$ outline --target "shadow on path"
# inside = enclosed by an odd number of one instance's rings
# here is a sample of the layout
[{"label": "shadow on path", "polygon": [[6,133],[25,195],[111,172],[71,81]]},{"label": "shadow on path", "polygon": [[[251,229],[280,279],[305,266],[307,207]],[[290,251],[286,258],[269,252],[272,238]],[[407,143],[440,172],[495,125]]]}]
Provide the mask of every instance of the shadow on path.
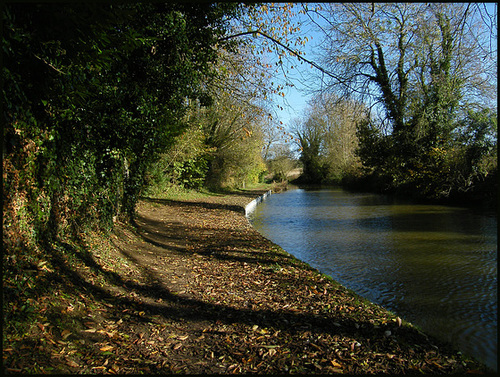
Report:
[{"label": "shadow on path", "polygon": [[[53,248],[52,261],[58,270],[54,277],[86,292],[100,302],[113,306],[112,314],[118,322],[126,312],[129,318],[126,323],[131,343],[137,346],[136,352],[156,360],[154,372],[177,372],[172,363],[177,360],[183,371],[199,373],[234,372],[332,372],[365,373],[376,365],[374,371],[396,373],[412,371],[416,367],[424,371],[442,370],[456,364],[434,366],[423,361],[439,354],[435,347],[436,341],[405,325],[399,326],[395,316],[374,305],[368,305],[363,300],[302,262],[285,253],[253,229],[242,214],[241,206],[224,203],[192,203],[177,201],[148,199],[142,202],[138,208],[133,230],[120,225],[114,231],[115,259],[124,258],[128,263],[128,267],[116,265],[114,271],[104,268],[88,248],[80,248],[65,244],[64,250]],[[68,253],[103,278],[103,282],[92,281],[82,268],[76,269],[67,257]],[[176,343],[167,349],[170,328],[184,335],[182,343]],[[149,341],[144,342],[141,335],[149,328]],[[153,323],[161,323],[159,331]]]}]

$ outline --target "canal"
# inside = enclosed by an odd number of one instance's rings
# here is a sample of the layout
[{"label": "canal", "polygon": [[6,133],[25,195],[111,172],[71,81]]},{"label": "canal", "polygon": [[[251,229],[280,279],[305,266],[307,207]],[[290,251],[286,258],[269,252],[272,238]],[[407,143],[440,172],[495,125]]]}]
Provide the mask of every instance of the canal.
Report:
[{"label": "canal", "polygon": [[419,204],[375,194],[351,193],[338,188],[327,189],[294,189],[278,195],[272,195],[249,215],[250,222],[259,232],[299,259],[306,262],[367,299],[383,306],[438,338],[448,342],[497,371],[497,212],[438,205]]}]

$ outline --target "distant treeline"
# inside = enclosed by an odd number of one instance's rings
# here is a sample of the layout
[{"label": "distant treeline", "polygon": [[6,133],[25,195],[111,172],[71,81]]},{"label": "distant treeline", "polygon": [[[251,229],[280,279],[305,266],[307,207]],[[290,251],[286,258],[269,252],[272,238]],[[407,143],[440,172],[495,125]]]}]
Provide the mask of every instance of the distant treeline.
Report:
[{"label": "distant treeline", "polygon": [[438,200],[487,200],[496,202],[498,196],[497,175],[497,72],[496,43],[492,43],[496,32],[496,17],[485,4],[342,3],[325,5],[326,16],[331,22],[324,26],[323,76],[327,78],[322,90],[313,100],[304,117],[295,123],[295,133],[300,142],[304,172],[303,180],[314,182],[340,182],[350,187],[396,193],[411,197]]}]

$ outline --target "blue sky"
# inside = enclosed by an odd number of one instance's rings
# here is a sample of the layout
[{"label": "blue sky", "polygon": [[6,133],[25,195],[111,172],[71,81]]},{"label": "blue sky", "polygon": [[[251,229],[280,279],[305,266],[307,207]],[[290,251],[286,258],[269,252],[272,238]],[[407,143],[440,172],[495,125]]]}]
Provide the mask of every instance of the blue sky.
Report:
[{"label": "blue sky", "polygon": [[[295,86],[285,88],[285,98],[277,97],[276,101],[284,110],[278,110],[279,120],[283,122],[285,126],[289,125],[292,119],[303,116],[307,103],[310,99],[312,94],[308,85],[314,85],[314,81],[310,81],[310,75],[315,73],[316,68],[312,68],[307,64],[296,64],[298,59],[290,59],[289,64],[296,68],[291,69],[287,80]],[[302,49],[305,53],[304,57],[309,60],[317,62],[319,58],[318,55],[319,50],[317,47],[322,39],[322,35],[310,25],[309,19],[304,15],[297,15],[297,19],[301,26],[300,36],[307,36],[310,40]]]},{"label": "blue sky", "polygon": [[[285,126],[289,126],[291,120],[303,116],[308,101],[311,97],[311,92],[310,87],[305,86],[300,76],[307,76],[315,73],[315,68],[310,68],[309,64],[297,64],[297,68],[291,70],[289,78],[293,83],[295,87],[285,89],[285,101],[280,97],[275,98],[276,104],[283,107],[283,110],[277,110],[278,120],[283,122]],[[312,38],[303,49],[306,53],[305,58],[319,63],[319,56],[320,50],[318,46],[322,39],[321,34],[314,30],[309,23],[306,15],[297,15],[297,19],[301,26],[301,34]],[[489,13],[497,15],[497,3],[486,3]],[[310,81],[308,86],[321,84],[318,82]],[[293,59],[293,66],[297,61]],[[496,49],[496,38],[494,48]],[[312,3],[308,5],[312,8]]]}]

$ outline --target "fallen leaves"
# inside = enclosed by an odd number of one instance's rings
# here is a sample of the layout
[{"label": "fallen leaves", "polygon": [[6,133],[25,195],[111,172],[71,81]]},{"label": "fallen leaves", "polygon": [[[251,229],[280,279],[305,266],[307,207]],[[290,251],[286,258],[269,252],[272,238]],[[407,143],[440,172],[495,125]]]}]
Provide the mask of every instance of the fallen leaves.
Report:
[{"label": "fallen leaves", "polygon": [[[213,197],[211,205],[175,202],[159,204],[155,207],[139,207],[139,228],[148,232],[147,237],[154,237],[154,245],[127,228],[121,236],[112,240],[121,248],[110,249],[94,260],[106,266],[106,272],[100,275],[87,268],[82,273],[90,287],[94,281],[103,281],[98,290],[111,300],[93,297],[87,292],[65,297],[58,296],[53,306],[48,296],[43,296],[43,317],[32,324],[38,334],[38,343],[4,343],[4,360],[7,371],[18,372],[33,371],[30,366],[43,363],[44,355],[50,355],[41,372],[72,372],[121,374],[140,373],[238,374],[243,373],[344,373],[355,374],[378,373],[400,374],[419,371],[444,373],[481,370],[479,366],[441,348],[435,352],[430,341],[392,314],[377,306],[364,303],[341,286],[286,253],[255,232],[241,214],[229,209],[246,201],[245,197]],[[126,254],[131,258],[125,263],[115,263]],[[182,298],[173,292],[185,292]]]},{"label": "fallen leaves", "polygon": [[77,368],[80,367],[80,364],[70,359],[66,361],[66,364],[71,367],[73,368]]},{"label": "fallen leaves", "polygon": [[175,344],[173,347],[172,346],[173,350],[177,350],[181,348],[183,345],[182,343],[179,343]]},{"label": "fallen leaves", "polygon": [[69,330],[63,330],[61,333],[61,337],[65,340],[72,334]]}]

